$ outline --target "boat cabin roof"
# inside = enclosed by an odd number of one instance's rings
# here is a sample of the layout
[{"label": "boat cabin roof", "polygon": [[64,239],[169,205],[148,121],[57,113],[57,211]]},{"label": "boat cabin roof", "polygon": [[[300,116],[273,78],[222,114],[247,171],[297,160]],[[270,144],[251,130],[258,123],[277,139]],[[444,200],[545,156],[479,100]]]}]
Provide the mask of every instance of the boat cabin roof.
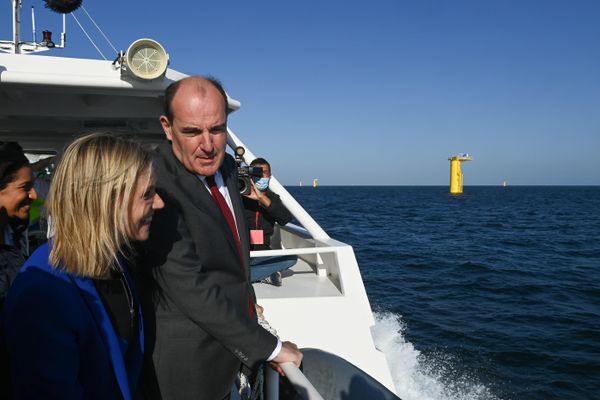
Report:
[{"label": "boat cabin roof", "polygon": [[[100,130],[130,134],[146,142],[157,142],[165,139],[158,117],[162,114],[164,91],[168,85],[188,75],[169,68],[163,77],[154,80],[144,81],[122,73],[121,68],[111,61],[56,57],[36,55],[0,54],[0,140],[7,141],[11,140],[18,141],[23,148],[45,151],[59,150],[72,138],[84,132]],[[230,109],[239,109],[239,102],[229,98]]]}]

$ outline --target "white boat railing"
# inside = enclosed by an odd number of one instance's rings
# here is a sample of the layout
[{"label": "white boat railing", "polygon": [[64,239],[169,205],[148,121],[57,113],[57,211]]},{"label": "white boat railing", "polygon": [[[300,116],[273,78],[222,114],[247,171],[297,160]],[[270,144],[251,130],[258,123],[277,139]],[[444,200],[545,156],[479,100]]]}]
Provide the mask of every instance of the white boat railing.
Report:
[{"label": "white boat railing", "polygon": [[[301,397],[306,400],[324,400],[320,394],[299,368],[289,361],[288,363],[279,364],[287,378]],[[269,368],[265,368],[266,374],[265,396],[266,400],[279,400],[279,376],[276,372]]]},{"label": "white boat railing", "polygon": [[311,247],[309,248],[303,248],[281,249],[269,250],[251,251],[250,254],[251,258],[258,257],[272,256],[295,255],[315,254],[328,253],[334,253],[338,251],[341,247]]}]

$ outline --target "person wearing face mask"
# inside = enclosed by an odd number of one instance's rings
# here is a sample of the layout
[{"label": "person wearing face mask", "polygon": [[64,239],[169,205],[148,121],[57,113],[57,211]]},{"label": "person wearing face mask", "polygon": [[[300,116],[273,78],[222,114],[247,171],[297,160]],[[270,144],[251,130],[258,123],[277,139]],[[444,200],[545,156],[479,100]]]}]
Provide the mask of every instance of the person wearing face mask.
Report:
[{"label": "person wearing face mask", "polygon": [[28,247],[26,233],[28,219],[31,205],[38,196],[34,187],[34,181],[31,167],[20,146],[15,142],[0,143],[0,310],[12,281],[28,255]]},{"label": "person wearing face mask", "polygon": [[[263,176],[259,179],[255,180],[250,193],[243,198],[247,223],[250,230],[250,238],[251,250],[267,250],[271,249],[271,237],[274,232],[274,224],[284,225],[291,221],[292,215],[289,211],[283,204],[279,196],[269,189],[269,183],[271,176],[271,167],[267,160],[263,158],[257,158],[250,163],[250,166],[263,168]],[[266,282],[280,287],[282,283],[281,272],[275,272],[268,277]]]}]

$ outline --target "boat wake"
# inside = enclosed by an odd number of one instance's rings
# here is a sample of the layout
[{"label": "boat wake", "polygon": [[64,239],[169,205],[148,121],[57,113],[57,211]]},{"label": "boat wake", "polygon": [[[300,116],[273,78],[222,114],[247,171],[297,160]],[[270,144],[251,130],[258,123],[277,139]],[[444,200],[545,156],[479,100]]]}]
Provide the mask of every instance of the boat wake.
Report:
[{"label": "boat wake", "polygon": [[[376,323],[373,329],[374,340],[378,349],[385,353],[390,368],[398,396],[403,400],[498,400],[484,385],[480,384],[472,377],[459,375],[459,379],[452,379],[452,383],[443,377],[448,373],[449,364],[451,369],[459,368],[445,360],[443,355],[432,357],[426,357],[404,338],[405,325],[400,316],[389,312],[375,312]],[[456,371],[452,371],[454,376]]]}]

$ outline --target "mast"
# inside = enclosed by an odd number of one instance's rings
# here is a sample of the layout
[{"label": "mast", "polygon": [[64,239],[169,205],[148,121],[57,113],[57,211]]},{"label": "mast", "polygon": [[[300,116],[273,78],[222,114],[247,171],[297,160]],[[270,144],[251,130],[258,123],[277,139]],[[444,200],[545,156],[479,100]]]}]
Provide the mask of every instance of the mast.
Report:
[{"label": "mast", "polygon": [[12,11],[13,19],[13,40],[12,53],[16,54],[20,54],[20,22],[21,0],[12,0],[13,7]]},{"label": "mast", "polygon": [[45,0],[47,8],[62,14],[62,30],[60,40],[60,44],[56,45],[52,40],[52,32],[45,30],[43,33],[43,40],[39,44],[36,40],[36,25],[34,8],[33,5],[31,10],[32,26],[32,42],[22,41],[21,32],[21,22],[22,0],[11,0],[12,4],[12,37],[8,40],[0,40],[0,51],[13,54],[26,54],[44,51],[55,48],[64,48],[66,40],[66,14],[70,13],[77,9],[81,4],[82,0]]}]

